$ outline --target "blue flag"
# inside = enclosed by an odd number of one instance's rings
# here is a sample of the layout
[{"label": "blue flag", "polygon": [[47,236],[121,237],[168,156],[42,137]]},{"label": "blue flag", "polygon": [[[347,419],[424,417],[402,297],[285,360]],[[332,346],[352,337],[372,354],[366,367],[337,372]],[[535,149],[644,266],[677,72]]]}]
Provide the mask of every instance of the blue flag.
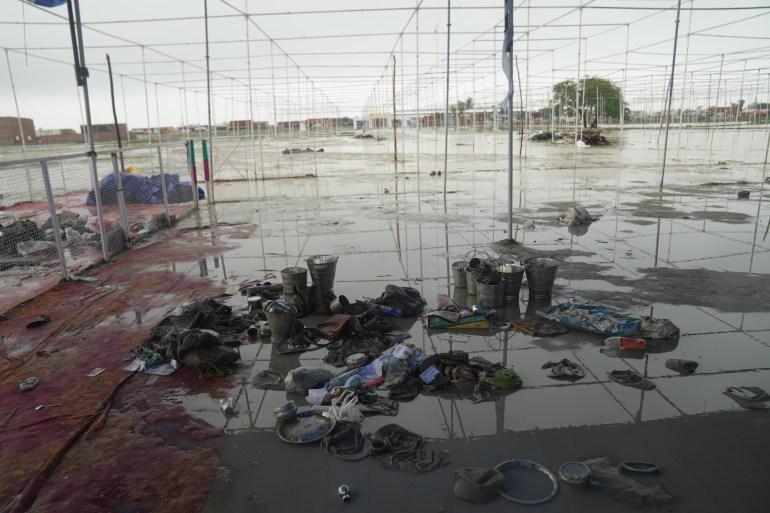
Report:
[{"label": "blue flag", "polygon": [[513,48],[514,20],[513,19],[513,0],[504,0],[505,17],[504,15],[505,22],[504,37],[502,51],[502,64],[503,70],[508,80],[509,87],[508,92],[503,103],[506,109],[509,97],[513,95],[511,59],[511,55]]},{"label": "blue flag", "polygon": [[29,3],[43,7],[57,7],[66,4],[66,0],[27,0]]}]

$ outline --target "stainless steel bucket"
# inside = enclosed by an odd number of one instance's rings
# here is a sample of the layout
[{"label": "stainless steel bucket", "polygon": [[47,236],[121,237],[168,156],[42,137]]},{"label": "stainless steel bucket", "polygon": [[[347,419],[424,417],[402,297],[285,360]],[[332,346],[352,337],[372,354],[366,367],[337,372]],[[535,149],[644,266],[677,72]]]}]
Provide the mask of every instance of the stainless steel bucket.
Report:
[{"label": "stainless steel bucket", "polygon": [[498,276],[479,279],[476,280],[475,285],[477,292],[477,303],[484,307],[491,308],[497,308],[502,306],[503,302],[503,297],[504,285],[502,280]]},{"label": "stainless steel bucket", "polygon": [[294,306],[274,301],[265,304],[264,309],[270,329],[270,339],[272,343],[280,343],[290,339],[293,325],[297,315],[297,310]]},{"label": "stainless steel bucket", "polygon": [[467,287],[466,283],[466,274],[465,269],[467,265],[464,261],[460,261],[452,263],[452,268],[454,287],[457,289],[464,289]]},{"label": "stainless steel bucket", "polygon": [[503,301],[506,303],[518,301],[519,292],[524,275],[525,267],[522,265],[511,263],[506,263],[497,265],[497,271],[502,277],[504,287],[503,296]]},{"label": "stainless steel bucket", "polygon": [[550,258],[531,258],[526,261],[526,273],[529,290],[529,300],[542,301],[550,300],[558,266],[558,262]]}]

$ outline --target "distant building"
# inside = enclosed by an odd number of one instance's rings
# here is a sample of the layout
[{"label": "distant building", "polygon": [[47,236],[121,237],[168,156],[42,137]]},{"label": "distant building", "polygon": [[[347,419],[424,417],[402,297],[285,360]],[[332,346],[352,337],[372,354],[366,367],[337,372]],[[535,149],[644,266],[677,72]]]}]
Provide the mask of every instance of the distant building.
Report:
[{"label": "distant building", "polygon": [[79,134],[73,129],[46,129],[39,130],[37,139],[40,144],[57,144],[80,143],[85,141],[83,135]]},{"label": "distant building", "polygon": [[[13,117],[0,117],[0,145],[8,145],[21,144],[22,140],[22,135],[19,130],[19,118]],[[35,143],[37,138],[33,119],[27,118],[21,118],[21,122],[24,140],[29,144]]]},{"label": "distant building", "polygon": [[226,127],[230,130],[248,132],[253,125],[254,130],[260,131],[264,131],[268,129],[269,125],[267,121],[239,120],[231,120]]},{"label": "distant building", "polygon": [[[95,142],[114,141],[116,140],[115,129],[115,125],[111,123],[107,124],[96,124],[92,125],[93,134]],[[126,124],[122,123],[118,123],[118,129],[122,140],[127,140],[128,132]],[[80,125],[81,134],[85,135],[87,131],[87,127],[84,125]]]}]

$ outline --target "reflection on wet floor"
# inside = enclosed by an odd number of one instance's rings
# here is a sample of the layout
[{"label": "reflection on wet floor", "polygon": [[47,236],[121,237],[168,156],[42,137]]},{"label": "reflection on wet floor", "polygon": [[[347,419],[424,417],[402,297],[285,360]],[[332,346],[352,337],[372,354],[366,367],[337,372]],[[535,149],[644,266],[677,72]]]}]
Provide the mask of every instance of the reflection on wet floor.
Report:
[{"label": "reflection on wet floor", "polygon": [[[418,320],[412,327],[410,341],[429,354],[455,349],[513,366],[525,382],[523,389],[495,402],[481,404],[423,396],[402,406],[396,421],[406,428],[435,439],[475,438],[510,431],[649,421],[740,408],[720,391],[732,384],[770,386],[770,241],[761,238],[770,209],[764,206],[762,166],[749,161],[757,156],[748,150],[726,165],[714,160],[696,165],[674,164],[665,189],[658,191],[657,153],[646,146],[651,133],[639,131],[622,151],[604,148],[584,151],[575,169],[571,149],[532,146],[529,160],[520,162],[514,177],[515,237],[527,250],[552,255],[561,261],[555,302],[578,298],[610,303],[635,313],[670,318],[683,332],[678,342],[640,359],[611,358],[599,352],[600,337],[577,332],[546,340],[508,331],[493,336],[428,334]],[[226,202],[205,210],[189,222],[252,222],[257,230],[237,248],[190,266],[188,273],[212,278],[227,286],[301,263],[311,254],[339,254],[335,291],[352,298],[377,296],[388,283],[416,287],[432,306],[438,293],[453,293],[448,265],[475,248],[489,250],[488,244],[508,237],[503,154],[482,153],[495,136],[473,134],[479,154],[463,153],[450,160],[448,214],[444,214],[439,180],[426,175],[433,162],[426,156],[419,177],[412,157],[395,172],[385,159],[359,153],[351,162],[331,152],[316,157],[319,178],[260,183],[259,200]],[[179,399],[192,415],[232,433],[274,428],[272,409],[287,400],[284,392],[258,390],[249,384],[255,372],[271,367],[283,373],[300,365],[323,366],[324,349],[295,356],[278,355],[268,343],[242,347],[241,383],[232,391],[222,391],[235,397],[238,416],[226,421],[219,410],[218,397],[180,395]],[[586,370],[586,378],[576,383],[553,382],[541,368],[543,363],[564,358],[579,362]],[[599,218],[582,234],[572,233],[556,219],[574,202],[584,205]],[[635,369],[658,385],[652,392],[630,389],[607,380],[608,370]],[[663,366],[670,357],[694,359],[700,364],[697,375],[682,377]],[[225,184],[217,198],[238,197],[237,185]],[[366,432],[394,419],[373,417],[366,420]],[[683,153],[696,152],[698,133],[691,133]],[[752,190],[750,200],[737,200],[737,190]],[[353,178],[347,168],[362,162],[361,173]],[[523,287],[518,309],[525,312],[527,292]]]}]

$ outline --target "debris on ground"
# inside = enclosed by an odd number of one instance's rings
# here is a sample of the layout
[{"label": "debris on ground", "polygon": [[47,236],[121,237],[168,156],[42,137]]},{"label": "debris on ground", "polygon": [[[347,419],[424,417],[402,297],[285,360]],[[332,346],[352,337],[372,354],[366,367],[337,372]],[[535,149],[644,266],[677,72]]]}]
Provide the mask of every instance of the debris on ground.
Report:
[{"label": "debris on ground", "polygon": [[695,361],[683,359],[666,359],[665,366],[669,369],[675,371],[682,375],[689,375],[694,373],[697,369],[699,364]]},{"label": "debris on ground", "polygon": [[[585,146],[594,146],[609,145],[613,143],[602,135],[600,129],[588,128],[584,128],[578,132],[582,135],[577,142]],[[576,139],[574,132],[564,134],[564,139],[568,142],[573,143]]]},{"label": "debris on ground", "polygon": [[443,454],[435,452],[424,447],[424,438],[395,424],[389,424],[380,428],[373,434],[371,453],[372,457],[379,466],[388,469],[416,473],[420,473],[432,471],[445,463]]},{"label": "debris on ground", "polygon": [[284,154],[290,154],[307,153],[320,152],[324,152],[323,148],[314,149],[309,147],[304,148],[286,148],[281,152]]},{"label": "debris on ground", "polygon": [[632,507],[653,506],[660,506],[671,502],[674,498],[659,483],[651,486],[642,484],[631,477],[620,472],[619,468],[607,457],[596,457],[582,462],[590,468],[590,487],[601,491],[613,499]]},{"label": "debris on ground", "polygon": [[726,388],[723,393],[735,401],[744,408],[751,409],[758,409],[762,410],[770,408],[770,394],[759,386],[732,386]]},{"label": "debris on ground", "polygon": [[543,364],[542,369],[550,369],[548,376],[553,379],[571,381],[573,382],[582,379],[585,375],[583,368],[577,363],[565,358],[557,362],[547,362]]},{"label": "debris on ground", "polygon": [[469,467],[459,469],[454,472],[455,481],[454,488],[455,495],[462,499],[475,504],[484,504],[489,502],[498,497],[499,492],[502,491],[505,485],[505,478],[501,473],[493,468],[481,468]]},{"label": "debris on ground", "polygon": [[560,140],[564,138],[564,132],[537,131],[530,136],[530,140],[534,142],[541,141],[556,140]]},{"label": "debris on ground", "polygon": [[572,329],[576,329],[604,336],[640,337],[655,339],[676,338],[679,334],[679,329],[667,319],[654,319],[638,317],[606,305],[583,303],[563,303],[555,306],[548,311],[548,318],[559,322]]},{"label": "debris on ground", "polygon": [[643,390],[651,390],[656,388],[655,384],[634,370],[614,370],[607,373],[608,378],[612,381],[619,384]]}]

